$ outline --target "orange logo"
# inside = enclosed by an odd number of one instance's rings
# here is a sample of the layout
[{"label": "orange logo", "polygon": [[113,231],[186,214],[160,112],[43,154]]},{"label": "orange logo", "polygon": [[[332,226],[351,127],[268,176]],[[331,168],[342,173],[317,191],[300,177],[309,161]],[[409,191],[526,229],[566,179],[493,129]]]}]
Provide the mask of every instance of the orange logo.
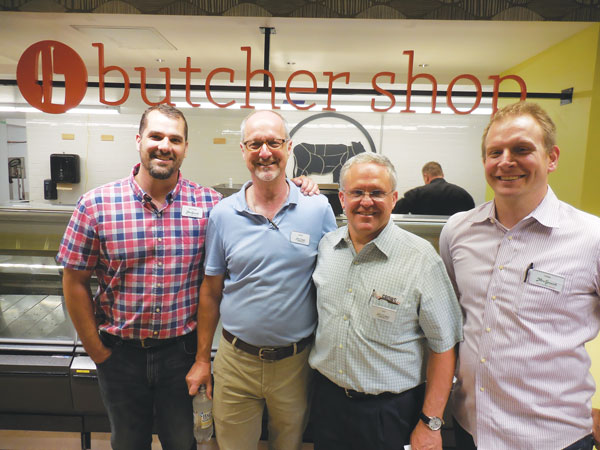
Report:
[{"label": "orange logo", "polygon": [[[87,86],[87,70],[81,57],[72,49],[63,43],[56,41],[47,40],[38,42],[30,46],[22,55],[17,66],[17,82],[20,92],[30,105],[46,113],[59,114],[79,105],[86,92]],[[60,82],[64,80],[64,87],[53,86],[53,82]]]}]

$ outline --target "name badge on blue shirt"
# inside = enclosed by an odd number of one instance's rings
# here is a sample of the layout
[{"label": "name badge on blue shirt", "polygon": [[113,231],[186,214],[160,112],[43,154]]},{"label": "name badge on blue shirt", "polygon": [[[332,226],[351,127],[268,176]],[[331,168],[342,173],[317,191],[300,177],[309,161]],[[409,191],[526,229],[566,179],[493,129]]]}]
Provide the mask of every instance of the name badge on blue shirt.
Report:
[{"label": "name badge on blue shirt", "polygon": [[565,278],[561,276],[538,270],[530,269],[527,282],[532,285],[533,285],[553,290],[560,293],[563,289]]},{"label": "name badge on blue shirt", "polygon": [[204,209],[203,208],[186,205],[182,205],[182,217],[202,218],[204,213]]},{"label": "name badge on blue shirt", "polygon": [[310,242],[310,235],[308,234],[295,231],[292,231],[290,237],[290,241],[293,243],[299,244],[303,245],[308,246]]}]

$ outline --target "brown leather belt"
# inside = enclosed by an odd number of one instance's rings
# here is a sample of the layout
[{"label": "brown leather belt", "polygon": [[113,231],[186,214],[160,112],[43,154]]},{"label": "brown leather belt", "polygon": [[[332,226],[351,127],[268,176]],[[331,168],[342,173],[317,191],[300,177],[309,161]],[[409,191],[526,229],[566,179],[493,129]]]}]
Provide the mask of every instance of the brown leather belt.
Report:
[{"label": "brown leather belt", "polygon": [[222,332],[225,339],[237,348],[255,356],[264,361],[277,361],[283,359],[301,352],[313,341],[313,334],[299,341],[288,346],[280,347],[258,347],[247,343],[236,337],[223,328]]},{"label": "brown leather belt", "polygon": [[195,330],[190,333],[172,338],[160,339],[151,338],[141,339],[124,339],[118,336],[113,335],[103,331],[100,331],[101,339],[111,347],[119,343],[130,346],[147,349],[149,348],[160,347],[171,345],[183,339],[187,339],[191,338],[196,339],[196,332]]}]

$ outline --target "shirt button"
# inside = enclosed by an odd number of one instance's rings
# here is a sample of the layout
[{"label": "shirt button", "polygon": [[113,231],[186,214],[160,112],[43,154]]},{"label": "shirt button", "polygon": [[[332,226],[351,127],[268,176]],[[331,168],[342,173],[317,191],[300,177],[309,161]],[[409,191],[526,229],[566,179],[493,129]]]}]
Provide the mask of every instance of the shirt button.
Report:
[{"label": "shirt button", "polygon": [[503,270],[504,268],[503,264],[502,266],[501,264],[499,267],[499,270]]},{"label": "shirt button", "polygon": [[342,349],[343,347],[343,345],[341,344],[339,344],[339,348]]},{"label": "shirt button", "polygon": [[481,363],[485,363],[486,361],[486,359],[485,358],[481,358],[480,361]]},{"label": "shirt button", "polygon": [[488,327],[484,330],[489,333],[490,331],[491,333],[491,328],[489,327]]},{"label": "shirt button", "polygon": [[343,374],[343,370],[340,369],[339,372],[339,374]]},{"label": "shirt button", "polygon": [[154,331],[153,334],[154,336],[158,335],[159,332],[158,331]]},{"label": "shirt button", "polygon": [[354,265],[358,265],[358,261],[354,261],[353,263]]},{"label": "shirt button", "polygon": [[352,293],[352,288],[348,288],[348,292],[351,293]]},{"label": "shirt button", "polygon": [[512,240],[514,238],[512,236],[508,236],[508,240]]},{"label": "shirt button", "polygon": [[345,314],[343,317],[344,322],[345,321],[349,320],[348,319],[348,318]]},{"label": "shirt button", "polygon": [[161,287],[161,283],[157,283],[157,287],[161,288],[159,287]]},{"label": "shirt button", "polygon": [[162,262],[159,261],[158,264],[158,266],[162,266]]},{"label": "shirt button", "polygon": [[496,300],[496,296],[495,295],[491,297],[492,300]]},{"label": "shirt button", "polygon": [[159,237],[158,240],[158,242],[162,242],[162,238]]},{"label": "shirt button", "polygon": [[483,392],[484,392],[485,389],[482,387],[480,387],[480,391]]},{"label": "shirt button", "polygon": [[155,311],[158,312],[160,312],[160,307],[157,307]]},{"label": "shirt button", "polygon": [[495,219],[493,218],[490,220],[493,225],[495,223]]}]

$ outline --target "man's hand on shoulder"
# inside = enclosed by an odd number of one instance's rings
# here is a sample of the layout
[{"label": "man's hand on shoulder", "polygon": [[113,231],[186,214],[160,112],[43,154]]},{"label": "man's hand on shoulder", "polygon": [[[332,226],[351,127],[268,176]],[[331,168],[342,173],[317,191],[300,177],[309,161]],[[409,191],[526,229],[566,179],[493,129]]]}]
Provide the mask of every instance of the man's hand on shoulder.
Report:
[{"label": "man's hand on shoulder", "polygon": [[304,176],[297,177],[290,180],[298,186],[303,194],[307,196],[311,196],[320,194],[319,185],[313,180],[303,175]]},{"label": "man's hand on shoulder", "polygon": [[442,450],[442,445],[441,430],[433,431],[420,419],[412,433],[410,441],[412,450]]}]

